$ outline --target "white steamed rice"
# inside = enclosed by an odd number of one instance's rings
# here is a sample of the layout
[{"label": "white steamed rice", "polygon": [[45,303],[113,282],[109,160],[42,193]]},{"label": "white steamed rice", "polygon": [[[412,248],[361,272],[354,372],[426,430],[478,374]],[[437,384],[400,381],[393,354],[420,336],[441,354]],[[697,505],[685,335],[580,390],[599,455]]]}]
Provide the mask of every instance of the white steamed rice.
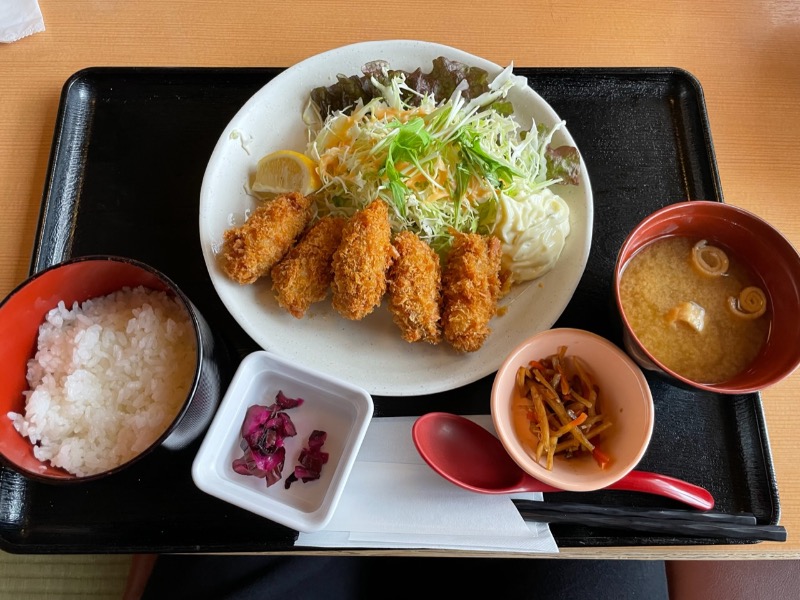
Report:
[{"label": "white steamed rice", "polygon": [[169,426],[185,400],[194,375],[196,350],[193,330],[189,317],[176,300],[164,293],[138,286],[75,304],[69,311],[62,302],[47,314],[45,322],[40,326],[36,356],[28,362],[25,414],[8,413],[18,431],[33,443],[35,457],[80,476],[93,475],[123,464],[150,446]]}]

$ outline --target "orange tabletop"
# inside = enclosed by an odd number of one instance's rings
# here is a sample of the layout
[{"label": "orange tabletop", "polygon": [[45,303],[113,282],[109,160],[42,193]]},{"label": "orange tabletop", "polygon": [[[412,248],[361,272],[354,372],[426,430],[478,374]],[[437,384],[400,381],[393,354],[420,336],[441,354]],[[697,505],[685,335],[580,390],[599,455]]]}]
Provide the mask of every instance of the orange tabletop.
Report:
[{"label": "orange tabletop", "polygon": [[[0,48],[0,292],[5,295],[28,274],[62,84],[74,72],[89,66],[289,66],[313,54],[353,42],[384,39],[419,39],[453,46],[503,65],[534,66],[662,66],[683,68],[697,77],[703,87],[725,201],[752,211],[778,228],[796,247],[800,247],[800,215],[797,211],[796,189],[800,181],[800,69],[796,61],[800,40],[800,4],[792,0],[685,0],[662,3],[638,0],[615,2],[497,0],[489,3],[407,1],[390,3],[319,0],[300,2],[260,2],[252,0],[152,0],[87,2],[83,0],[40,1],[46,30]],[[781,523],[788,529],[789,542],[707,546],[565,549],[560,556],[578,557],[697,558],[800,558],[800,461],[796,459],[794,436],[800,429],[800,414],[794,403],[800,395],[800,373],[762,393],[782,509]]]}]

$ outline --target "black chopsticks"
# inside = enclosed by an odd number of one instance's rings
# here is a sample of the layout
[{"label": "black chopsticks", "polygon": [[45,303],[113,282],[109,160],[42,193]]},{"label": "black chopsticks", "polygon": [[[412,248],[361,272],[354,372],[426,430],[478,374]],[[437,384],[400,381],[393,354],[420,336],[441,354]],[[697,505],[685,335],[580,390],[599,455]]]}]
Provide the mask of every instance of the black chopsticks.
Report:
[{"label": "black chopsticks", "polygon": [[673,509],[649,509],[638,507],[625,508],[612,506],[521,500],[512,500],[525,520],[552,523],[560,523],[686,536],[758,540],[784,542],[787,538],[786,528],[776,525],[760,525],[751,513],[727,514],[715,511],[700,511]]}]

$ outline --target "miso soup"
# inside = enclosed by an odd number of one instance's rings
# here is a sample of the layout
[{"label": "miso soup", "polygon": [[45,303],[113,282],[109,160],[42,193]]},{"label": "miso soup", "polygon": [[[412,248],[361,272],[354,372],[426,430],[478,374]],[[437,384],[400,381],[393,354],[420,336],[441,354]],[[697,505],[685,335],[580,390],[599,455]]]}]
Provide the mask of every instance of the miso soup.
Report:
[{"label": "miso soup", "polygon": [[[620,300],[633,332],[652,355],[673,371],[693,381],[711,384],[726,381],[745,370],[755,358],[767,338],[771,318],[764,291],[743,264],[734,256],[722,250],[724,264],[713,275],[698,269],[692,254],[696,244],[705,242],[684,237],[660,238],[640,249],[628,262],[620,278]],[[758,313],[742,310],[739,301],[742,290],[759,292],[763,307]],[[719,267],[718,258],[714,257],[712,266]]]}]

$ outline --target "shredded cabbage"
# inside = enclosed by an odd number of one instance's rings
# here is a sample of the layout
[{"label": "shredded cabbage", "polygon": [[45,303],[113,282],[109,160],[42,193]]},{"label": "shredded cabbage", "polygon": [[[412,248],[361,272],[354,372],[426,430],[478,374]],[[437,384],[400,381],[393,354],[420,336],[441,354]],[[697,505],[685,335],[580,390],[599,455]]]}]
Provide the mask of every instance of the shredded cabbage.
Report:
[{"label": "shredded cabbage", "polygon": [[[324,119],[312,100],[303,115],[309,130],[308,155],[317,162],[322,186],[317,195],[319,213],[350,216],[378,197],[389,204],[392,229],[395,233],[405,229],[414,231],[444,258],[452,242],[453,230],[497,235],[504,244],[504,264],[516,282],[540,276],[554,264],[569,232],[569,209],[563,200],[548,189],[562,179],[548,174],[548,149],[554,133],[564,125],[563,120],[549,129],[535,122],[526,130],[511,115],[495,108],[514,86],[527,84],[525,79],[513,75],[510,66],[490,82],[487,90],[470,100],[465,99],[466,81],[460,83],[449,98],[438,101],[433,95],[417,92],[406,84],[406,72],[385,70],[383,78],[370,77],[371,84],[381,93],[365,103],[360,99],[346,110],[334,110]],[[535,231],[544,238],[536,242],[526,230]],[[517,222],[510,227],[507,215],[515,215]]]}]

